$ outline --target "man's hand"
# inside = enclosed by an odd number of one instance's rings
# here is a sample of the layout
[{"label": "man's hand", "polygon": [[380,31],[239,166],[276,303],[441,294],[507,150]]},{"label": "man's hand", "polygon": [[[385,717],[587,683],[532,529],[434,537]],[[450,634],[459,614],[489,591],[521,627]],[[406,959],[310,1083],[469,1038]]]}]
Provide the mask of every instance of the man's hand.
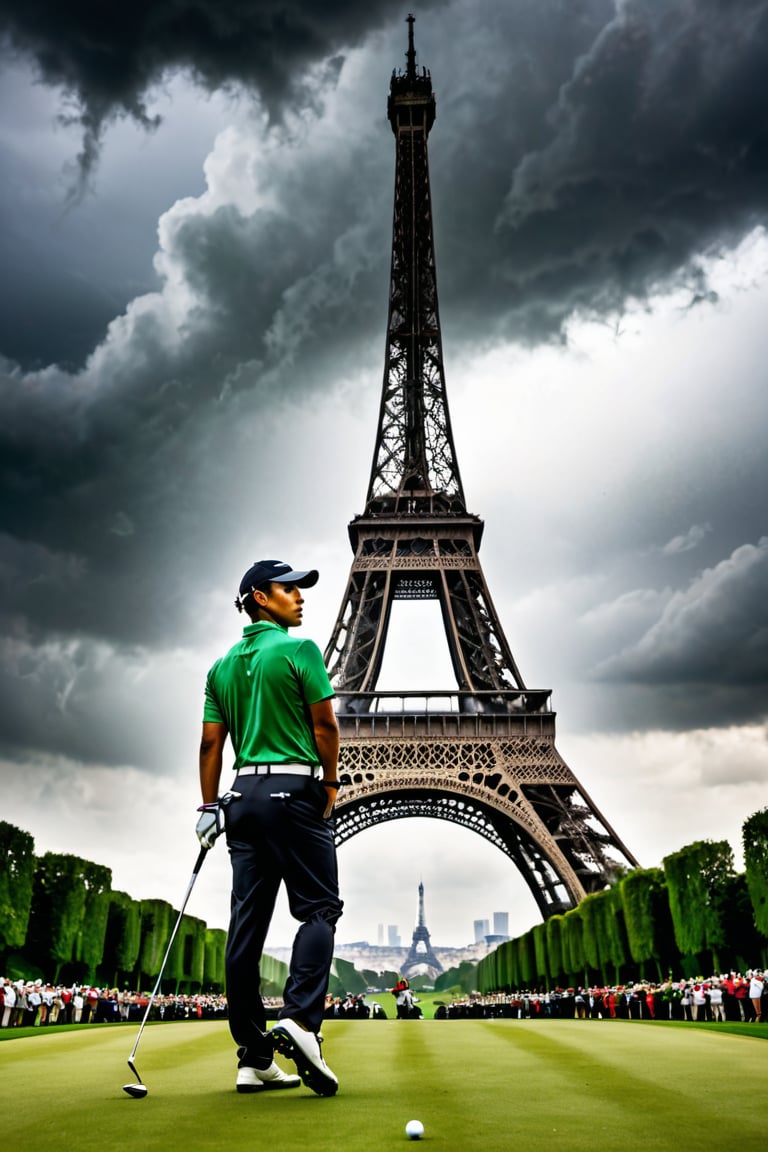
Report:
[{"label": "man's hand", "polygon": [[325,788],[327,799],[327,803],[326,808],[323,814],[323,819],[328,820],[332,813],[337,797],[340,785],[338,781],[331,781],[321,780]]},{"label": "man's hand", "polygon": [[336,799],[337,792],[335,788],[326,787],[327,802],[325,810],[323,814],[323,819],[328,820],[332,814]]},{"label": "man's hand", "polygon": [[196,825],[196,832],[201,846],[206,849],[211,849],[224,828],[224,815],[218,803],[218,801],[208,805],[204,805]]},{"label": "man's hand", "polygon": [[198,810],[201,814],[196,825],[196,832],[201,846],[206,849],[212,848],[217,838],[225,830],[225,809],[232,801],[240,798],[240,793],[229,791],[220,798],[209,803],[201,805]]}]

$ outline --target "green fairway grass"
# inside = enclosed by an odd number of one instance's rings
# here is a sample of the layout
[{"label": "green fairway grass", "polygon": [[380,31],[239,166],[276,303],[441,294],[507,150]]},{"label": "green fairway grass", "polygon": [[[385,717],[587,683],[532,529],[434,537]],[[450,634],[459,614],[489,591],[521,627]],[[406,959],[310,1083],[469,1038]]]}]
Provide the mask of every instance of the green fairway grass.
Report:
[{"label": "green fairway grass", "polygon": [[634,1148],[657,1152],[756,1152],[766,1147],[765,1092],[768,1081],[768,1045],[761,1041],[762,1030],[739,1035],[702,1028],[619,1021],[546,1020],[374,1021],[326,1021],[325,1055],[341,1082],[338,1096],[324,1100],[305,1089],[238,1095],[234,1089],[236,1070],[234,1048],[225,1022],[180,1022],[147,1027],[135,1061],[149,1092],[145,1099],[131,1099],[121,1086],[134,1081],[127,1064],[137,1030],[114,1024],[17,1038],[0,1046],[0,1147],[15,1152],[161,1152],[171,1149],[242,1152],[274,1147],[282,1152],[376,1152],[409,1144],[404,1131],[407,1120],[420,1119],[426,1128],[423,1144],[432,1149],[543,1152],[591,1152]]}]

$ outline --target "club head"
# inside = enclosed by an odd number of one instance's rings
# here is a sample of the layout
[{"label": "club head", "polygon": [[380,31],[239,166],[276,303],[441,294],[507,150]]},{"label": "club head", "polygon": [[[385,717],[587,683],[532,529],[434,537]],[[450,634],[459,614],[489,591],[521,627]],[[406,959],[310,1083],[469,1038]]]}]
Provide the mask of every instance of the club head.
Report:
[{"label": "club head", "polygon": [[123,1085],[123,1091],[130,1096],[134,1098],[144,1098],[147,1094],[147,1087],[143,1084],[133,1061],[133,1053],[127,1062],[130,1069],[136,1078],[138,1083],[134,1084],[129,1084]]},{"label": "club head", "polygon": [[131,1083],[123,1085],[123,1091],[130,1096],[134,1098],[142,1098],[146,1096],[148,1089],[144,1084],[136,1084]]}]

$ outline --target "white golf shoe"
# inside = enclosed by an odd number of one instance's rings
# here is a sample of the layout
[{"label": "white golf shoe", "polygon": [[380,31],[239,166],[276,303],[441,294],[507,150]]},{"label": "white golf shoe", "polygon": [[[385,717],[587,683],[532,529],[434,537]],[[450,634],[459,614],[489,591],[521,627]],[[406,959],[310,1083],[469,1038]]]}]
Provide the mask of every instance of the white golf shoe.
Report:
[{"label": "white golf shoe", "polygon": [[338,1079],[325,1062],[320,1051],[321,1037],[304,1029],[299,1023],[289,1017],[278,1020],[269,1033],[276,1050],[293,1061],[304,1084],[320,1096],[332,1096],[338,1091]]},{"label": "white golf shoe", "polygon": [[267,1069],[259,1069],[251,1067],[239,1067],[237,1075],[236,1089],[238,1093],[251,1093],[265,1090],[294,1088],[300,1086],[301,1080],[298,1075],[285,1073],[274,1061]]}]

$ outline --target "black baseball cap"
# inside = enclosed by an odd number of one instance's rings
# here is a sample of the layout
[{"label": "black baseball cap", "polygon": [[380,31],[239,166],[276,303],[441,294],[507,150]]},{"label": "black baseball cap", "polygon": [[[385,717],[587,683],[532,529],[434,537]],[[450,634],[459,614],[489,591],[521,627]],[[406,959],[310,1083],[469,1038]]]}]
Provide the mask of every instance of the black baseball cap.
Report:
[{"label": "black baseball cap", "polygon": [[317,570],[298,571],[293,569],[291,565],[277,560],[263,560],[253,564],[245,573],[239,585],[239,597],[243,599],[261,585],[270,582],[280,582],[294,584],[301,588],[306,588],[314,586],[320,577]]}]

